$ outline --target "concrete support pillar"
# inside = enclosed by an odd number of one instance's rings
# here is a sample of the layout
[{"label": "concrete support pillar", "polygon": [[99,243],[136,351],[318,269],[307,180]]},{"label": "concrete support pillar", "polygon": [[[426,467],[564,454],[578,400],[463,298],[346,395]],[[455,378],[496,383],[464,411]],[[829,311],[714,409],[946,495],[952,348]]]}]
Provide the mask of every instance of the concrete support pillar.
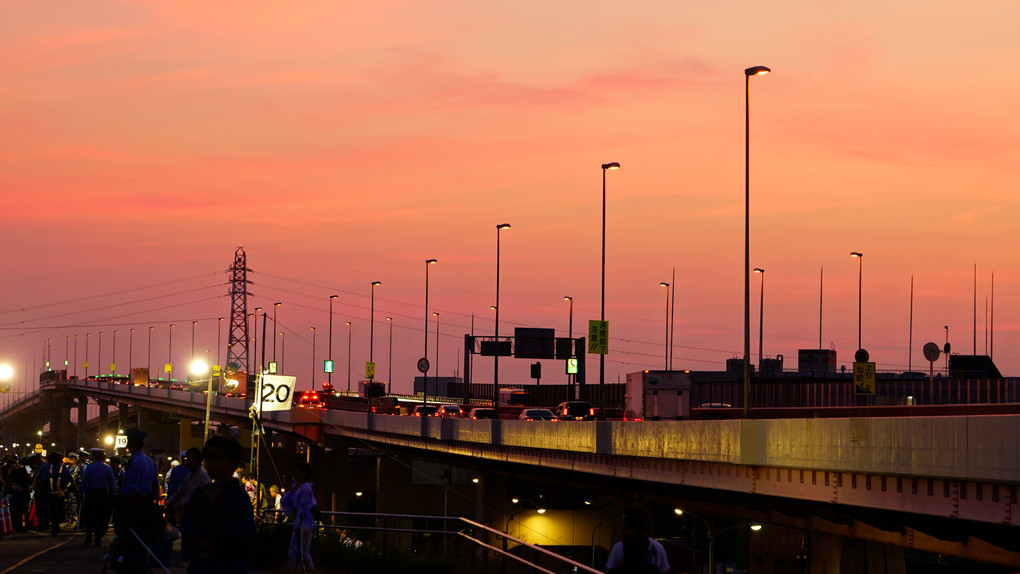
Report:
[{"label": "concrete support pillar", "polygon": [[128,404],[124,403],[118,403],[117,407],[118,409],[118,430],[123,430],[129,428],[131,425],[129,420],[128,413],[129,409]]},{"label": "concrete support pillar", "polygon": [[103,438],[109,433],[109,409],[110,403],[106,401],[100,401],[98,404],[98,409],[97,424],[98,422],[97,432],[101,442]]},{"label": "concrete support pillar", "polygon": [[[50,425],[50,443],[56,443],[55,448],[48,444],[43,444],[44,450],[56,449],[66,451],[77,447],[76,431],[75,426],[71,424],[70,415],[72,405],[70,400],[61,400],[56,407],[52,408],[49,415]],[[37,433],[33,438],[34,441],[40,441]]]},{"label": "concrete support pillar", "polygon": [[87,398],[80,396],[77,400],[76,446],[88,449],[97,446],[96,441],[89,435],[88,428]]}]

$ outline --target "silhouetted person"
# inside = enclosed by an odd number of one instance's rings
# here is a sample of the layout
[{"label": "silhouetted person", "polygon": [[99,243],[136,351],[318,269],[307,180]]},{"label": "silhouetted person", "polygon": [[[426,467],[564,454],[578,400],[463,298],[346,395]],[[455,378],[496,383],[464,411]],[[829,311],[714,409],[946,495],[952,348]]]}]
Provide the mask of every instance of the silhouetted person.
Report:
[{"label": "silhouetted person", "polygon": [[310,552],[311,541],[314,533],[315,521],[313,510],[317,503],[313,493],[311,479],[312,470],[309,464],[300,461],[294,468],[294,479],[290,490],[281,497],[281,509],[288,513],[293,519],[293,530],[288,554],[289,564],[299,572],[314,572],[314,566]]},{"label": "silhouetted person", "polygon": [[105,462],[106,454],[104,450],[96,449],[91,452],[92,463],[88,464],[81,473],[81,485],[80,489],[83,496],[81,520],[86,536],[84,544],[88,545],[93,543],[93,537],[95,546],[100,546],[109,524],[112,508],[112,498],[116,490],[116,483],[113,471]]},{"label": "silhouetted person", "polygon": [[643,508],[631,507],[624,510],[622,529],[622,540],[614,545],[607,560],[606,567],[610,574],[661,574],[669,571],[670,567],[665,551],[662,545],[647,535],[647,518]]},{"label": "silhouetted person", "polygon": [[192,493],[183,507],[181,518],[182,552],[188,563],[188,573],[233,574],[246,572],[252,554],[254,542],[254,518],[249,498],[240,482],[232,475],[242,456],[242,448],[236,439],[216,434],[206,442],[202,453],[206,469],[213,482],[199,487]]}]

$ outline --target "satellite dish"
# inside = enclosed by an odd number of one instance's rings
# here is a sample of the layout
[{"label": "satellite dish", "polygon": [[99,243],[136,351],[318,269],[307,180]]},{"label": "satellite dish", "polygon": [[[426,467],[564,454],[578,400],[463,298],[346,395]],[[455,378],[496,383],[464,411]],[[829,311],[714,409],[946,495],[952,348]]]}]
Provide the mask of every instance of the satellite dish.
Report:
[{"label": "satellite dish", "polygon": [[933,342],[927,342],[923,347],[923,354],[926,359],[930,362],[934,362],[938,359],[940,355],[940,351],[938,345]]},{"label": "satellite dish", "polygon": [[855,354],[855,362],[862,363],[867,363],[870,357],[869,354],[866,350],[862,348],[857,350]]}]

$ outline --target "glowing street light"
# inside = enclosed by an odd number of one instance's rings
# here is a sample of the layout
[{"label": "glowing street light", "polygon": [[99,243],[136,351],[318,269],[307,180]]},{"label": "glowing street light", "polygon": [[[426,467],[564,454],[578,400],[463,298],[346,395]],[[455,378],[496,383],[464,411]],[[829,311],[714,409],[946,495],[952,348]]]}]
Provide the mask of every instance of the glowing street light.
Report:
[{"label": "glowing street light", "polygon": [[429,313],[428,309],[429,281],[429,266],[437,263],[437,259],[425,259],[426,268],[425,281],[425,299],[424,338],[424,347],[422,359],[418,364],[427,367],[422,371],[423,381],[423,405],[427,405],[428,391],[427,385],[428,375],[427,346],[428,344],[428,323]]},{"label": "glowing street light", "polygon": [[743,418],[749,418],[750,400],[749,388],[750,384],[750,276],[749,219],[749,184],[750,180],[749,171],[749,85],[750,77],[768,74],[771,70],[764,66],[755,66],[745,69],[745,76],[745,234],[744,283],[744,328],[743,411]]},{"label": "glowing street light", "polygon": [[[601,164],[602,174],[602,222],[601,245],[601,274],[600,309],[600,322],[605,323],[605,266],[606,204],[606,172],[620,169],[620,164],[616,162]],[[600,363],[599,386],[600,402],[599,419],[605,420],[605,353],[600,353]]]},{"label": "glowing street light", "polygon": [[670,283],[666,282],[660,282],[659,286],[666,289],[665,325],[665,349],[664,370],[669,371],[669,312],[670,290]]},{"label": "glowing street light", "polygon": [[374,380],[374,291],[376,286],[381,285],[381,281],[373,281],[371,284],[371,293],[370,300],[371,298],[370,311],[370,355],[369,362],[372,363],[372,372],[368,378],[370,381]]},{"label": "glowing street light", "polygon": [[760,274],[761,278],[760,287],[760,299],[759,322],[759,363],[758,367],[760,376],[763,366],[763,356],[762,352],[763,344],[763,321],[764,281],[765,268],[754,268],[752,272]]},{"label": "glowing street light", "polygon": [[331,379],[333,368],[332,343],[333,337],[333,301],[339,297],[338,295],[331,295],[329,298],[329,331],[328,354],[326,365],[328,365],[327,374],[327,380],[331,389],[332,389]]},{"label": "glowing street light", "polygon": [[862,316],[861,313],[862,305],[861,307],[862,299],[862,269],[863,253],[854,251],[850,253],[851,257],[857,258],[859,266],[859,286],[858,309],[858,350],[863,349],[861,335],[861,320]]},{"label": "glowing street light", "polygon": [[207,363],[201,360],[196,360],[191,363],[190,369],[192,374],[200,377],[208,375],[207,386],[207,390],[205,418],[203,430],[204,430],[203,441],[209,438],[209,434],[211,414],[211,407],[213,391],[212,386],[212,374]]},{"label": "glowing street light", "polygon": [[493,406],[498,414],[499,409],[499,388],[498,365],[500,351],[499,348],[499,337],[498,333],[499,319],[500,265],[500,231],[504,229],[510,229],[510,223],[496,224],[497,236],[497,253],[496,261],[497,265],[496,274],[496,297],[495,312],[494,335],[496,350],[494,358]]}]

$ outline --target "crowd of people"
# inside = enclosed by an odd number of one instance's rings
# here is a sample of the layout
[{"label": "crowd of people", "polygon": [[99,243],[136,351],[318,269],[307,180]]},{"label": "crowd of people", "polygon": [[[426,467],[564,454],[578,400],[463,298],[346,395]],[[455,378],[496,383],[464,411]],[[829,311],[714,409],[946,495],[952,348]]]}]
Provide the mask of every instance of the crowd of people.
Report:
[{"label": "crowd of people", "polygon": [[118,572],[147,572],[152,561],[166,559],[173,540],[180,536],[182,554],[191,573],[237,573],[246,571],[254,548],[256,515],[263,509],[284,510],[293,520],[293,533],[289,554],[291,564],[298,572],[311,572],[313,568],[310,552],[316,502],[311,486],[312,468],[303,462],[294,468],[292,484],[286,491],[275,485],[267,488],[243,472],[241,444],[234,438],[219,435],[211,437],[202,448],[189,448],[164,476],[157,473],[157,464],[144,450],[145,431],[135,428],[127,430],[127,458],[111,457],[102,449],[66,454],[53,451],[21,458],[6,454],[0,461],[0,497],[8,497],[13,525],[16,531],[39,530],[59,537],[62,525],[85,532],[84,545],[102,546],[112,524],[114,534],[104,558]]}]

